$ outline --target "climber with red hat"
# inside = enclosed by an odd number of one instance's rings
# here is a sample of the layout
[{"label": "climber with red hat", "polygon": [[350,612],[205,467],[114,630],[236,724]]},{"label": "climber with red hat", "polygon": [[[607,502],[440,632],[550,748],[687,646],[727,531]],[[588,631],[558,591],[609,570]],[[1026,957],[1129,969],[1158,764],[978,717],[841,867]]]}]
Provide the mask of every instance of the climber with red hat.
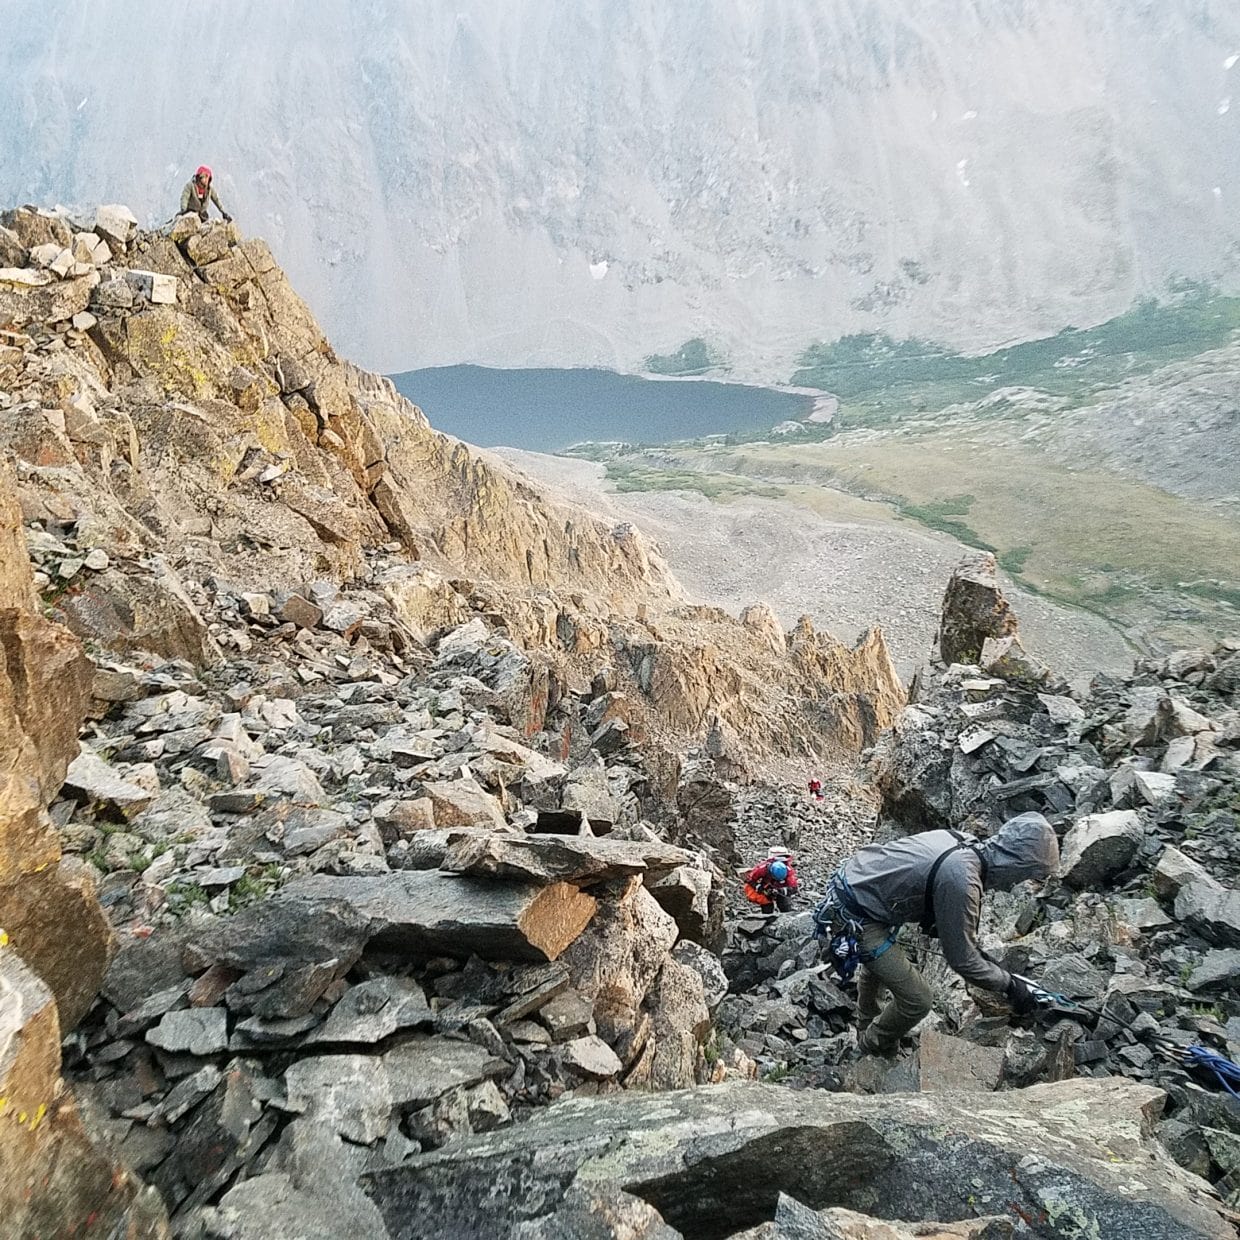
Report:
[{"label": "climber with red hat", "polygon": [[212,183],[212,170],[205,165],[199,167],[195,174],[185,186],[182,193],[180,207],[180,214],[196,214],[204,223],[208,217],[208,204],[213,202],[225,222],[230,222],[232,218],[223,208]]}]

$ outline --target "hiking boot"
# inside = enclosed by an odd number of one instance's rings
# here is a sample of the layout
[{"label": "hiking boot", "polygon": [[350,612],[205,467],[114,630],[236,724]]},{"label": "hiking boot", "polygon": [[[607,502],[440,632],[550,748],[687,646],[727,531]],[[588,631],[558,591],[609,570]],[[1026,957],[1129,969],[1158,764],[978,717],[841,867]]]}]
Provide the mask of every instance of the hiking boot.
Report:
[{"label": "hiking boot", "polygon": [[862,1054],[876,1055],[886,1058],[895,1058],[899,1052],[899,1042],[890,1043],[875,1037],[871,1028],[867,1028],[858,1038],[858,1051]]}]

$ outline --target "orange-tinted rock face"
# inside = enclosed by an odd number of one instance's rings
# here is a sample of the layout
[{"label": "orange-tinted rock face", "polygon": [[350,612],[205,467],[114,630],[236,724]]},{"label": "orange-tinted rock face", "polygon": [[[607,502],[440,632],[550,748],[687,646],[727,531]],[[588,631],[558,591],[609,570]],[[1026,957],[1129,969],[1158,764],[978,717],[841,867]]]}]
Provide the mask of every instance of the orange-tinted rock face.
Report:
[{"label": "orange-tinted rock face", "polygon": [[89,664],[78,641],[37,612],[18,510],[8,474],[0,476],[0,883],[0,924],[22,957],[52,989],[60,1009],[60,1023],[67,1029],[79,1020],[97,993],[107,961],[109,931],[88,884],[61,866],[59,841],[44,812],[78,750],[77,736],[89,697]]},{"label": "orange-tinted rock face", "polygon": [[60,1035],[82,1017],[98,991],[110,954],[111,932],[83,870],[61,859],[59,841],[45,811],[78,748],[77,737],[88,699],[89,665],[77,640],[37,612],[11,477],[0,471],[0,1151],[0,1215],[7,1235],[31,1236],[108,1234],[122,1222],[135,1236],[160,1235],[159,1209],[144,1222],[133,1211],[137,1185],[91,1144],[60,1074]]}]

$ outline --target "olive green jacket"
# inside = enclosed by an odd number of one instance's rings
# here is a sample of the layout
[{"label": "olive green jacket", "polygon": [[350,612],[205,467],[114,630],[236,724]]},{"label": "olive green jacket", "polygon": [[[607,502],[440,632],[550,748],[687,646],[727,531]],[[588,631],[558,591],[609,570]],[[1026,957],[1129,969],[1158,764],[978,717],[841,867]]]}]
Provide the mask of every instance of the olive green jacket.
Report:
[{"label": "olive green jacket", "polygon": [[180,214],[195,213],[205,220],[208,210],[208,201],[214,203],[222,217],[225,213],[212,182],[208,182],[207,192],[205,196],[200,196],[195,180],[192,176],[185,186],[181,195]]}]

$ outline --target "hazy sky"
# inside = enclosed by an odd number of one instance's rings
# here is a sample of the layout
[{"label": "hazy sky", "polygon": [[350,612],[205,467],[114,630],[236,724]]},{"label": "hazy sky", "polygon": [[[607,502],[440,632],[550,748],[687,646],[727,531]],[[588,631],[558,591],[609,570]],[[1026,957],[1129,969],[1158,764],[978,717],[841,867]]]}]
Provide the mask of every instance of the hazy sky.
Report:
[{"label": "hazy sky", "polygon": [[1192,0],[766,0],[457,0],[427,3],[243,0],[0,0],[0,202],[124,200],[148,223],[169,218],[184,180],[201,161],[215,166],[221,196],[245,228],[266,235],[341,347],[367,363],[389,369],[459,360],[519,363],[593,362],[626,368],[701,335],[747,374],[785,374],[808,342],[858,330],[924,335],[975,348],[1107,317],[1178,276],[1235,283],[1240,236],[1234,203],[1240,190],[1240,4]]}]

